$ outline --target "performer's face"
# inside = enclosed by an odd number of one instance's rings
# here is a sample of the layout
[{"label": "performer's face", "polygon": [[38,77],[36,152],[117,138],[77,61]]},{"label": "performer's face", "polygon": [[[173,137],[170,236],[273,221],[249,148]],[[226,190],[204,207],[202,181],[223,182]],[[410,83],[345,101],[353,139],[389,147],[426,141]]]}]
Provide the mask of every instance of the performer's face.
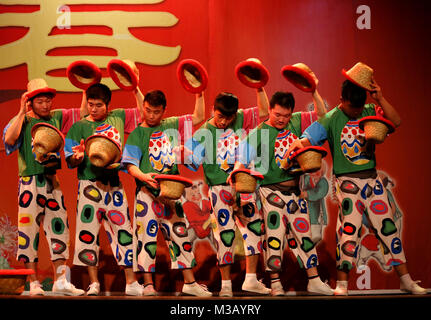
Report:
[{"label": "performer's face", "polygon": [[107,107],[103,100],[99,99],[88,99],[87,102],[88,111],[91,117],[94,121],[102,121],[106,118],[107,114]]},{"label": "performer's face", "polygon": [[353,119],[359,119],[363,111],[364,107],[356,108],[358,107],[353,107],[350,102],[345,100],[341,100],[341,108],[344,113],[350,118]]},{"label": "performer's face", "polygon": [[164,115],[165,110],[162,105],[157,106],[153,106],[148,103],[149,102],[144,102],[144,117],[146,124],[150,127],[158,126],[160,123]]},{"label": "performer's face", "polygon": [[269,115],[269,124],[279,130],[281,130],[285,128],[289,122],[292,116],[292,109],[290,108],[281,107],[281,106],[277,104],[272,108],[270,108]]},{"label": "performer's face", "polygon": [[52,96],[48,95],[39,95],[32,99],[32,106],[31,104],[34,113],[41,118],[47,118],[49,117],[52,104]]},{"label": "performer's face", "polygon": [[219,129],[225,129],[235,120],[236,114],[229,116],[227,116],[223,114],[218,110],[215,110],[214,113],[214,122],[215,126]]}]

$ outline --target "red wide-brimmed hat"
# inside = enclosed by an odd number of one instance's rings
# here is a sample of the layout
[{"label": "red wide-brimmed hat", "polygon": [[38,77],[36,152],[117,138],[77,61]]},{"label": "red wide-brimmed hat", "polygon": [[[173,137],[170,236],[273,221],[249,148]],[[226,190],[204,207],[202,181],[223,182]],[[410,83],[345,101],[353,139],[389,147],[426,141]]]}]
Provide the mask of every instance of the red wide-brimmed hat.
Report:
[{"label": "red wide-brimmed hat", "polygon": [[301,148],[297,150],[291,155],[289,157],[290,160],[294,160],[300,155],[306,152],[310,151],[314,151],[320,153],[324,158],[327,154],[327,152],[325,148],[317,146],[309,146],[307,147]]},{"label": "red wide-brimmed hat", "polygon": [[183,184],[187,187],[189,187],[193,185],[193,181],[189,179],[178,175],[160,174],[155,176],[154,175],[154,179],[159,182],[162,181],[170,181],[179,182]]},{"label": "red wide-brimmed hat", "polygon": [[117,86],[122,89],[128,91],[133,91],[137,87],[138,83],[139,71],[134,62],[127,60],[113,59],[109,61],[107,66],[107,70],[110,76]]},{"label": "red wide-brimmed hat", "polygon": [[281,70],[281,74],[290,82],[296,87],[301,90],[307,92],[314,92],[316,88],[316,82],[312,74],[312,70],[308,66],[303,63],[297,63],[293,65],[288,65],[284,66]]},{"label": "red wide-brimmed hat", "polygon": [[41,93],[50,93],[54,95],[54,97],[56,93],[56,89],[48,87],[48,86],[45,80],[41,78],[37,78],[29,81],[27,85],[27,89],[26,96],[30,99]]},{"label": "red wide-brimmed hat", "polygon": [[309,146],[300,149],[296,151],[291,155],[289,157],[290,161],[297,161],[303,173],[313,172],[319,170],[321,167],[321,163],[322,159],[327,155],[327,151],[323,147],[315,146]]},{"label": "red wide-brimmed hat", "polygon": [[122,150],[121,137],[119,131],[114,127],[106,123],[104,123],[96,128],[95,133],[87,138],[85,141],[85,149],[87,153],[92,164],[98,167],[115,167],[120,162],[122,154]]},{"label": "red wide-brimmed hat", "polygon": [[254,170],[243,168],[239,168],[241,169],[237,169],[231,172],[231,179],[233,183],[235,180],[235,175],[238,173],[245,173],[252,176],[256,179],[259,180],[263,180],[264,178],[264,176],[259,172]]},{"label": "red wide-brimmed hat", "polygon": [[388,129],[388,134],[393,133],[395,130],[395,125],[389,120],[381,116],[368,116],[359,120],[359,128],[363,130],[366,122],[372,121],[376,121],[382,123],[386,125]]},{"label": "red wide-brimmed hat", "polygon": [[361,87],[369,91],[373,91],[374,90],[371,86],[373,74],[373,69],[367,65],[361,62],[357,62],[352,68],[347,71],[344,69],[342,69],[342,73],[348,80]]},{"label": "red wide-brimmed hat", "polygon": [[88,60],[79,60],[71,63],[66,70],[66,74],[70,82],[77,88],[85,90],[92,85],[100,82],[102,75],[101,70],[92,62]]},{"label": "red wide-brimmed hat", "polygon": [[192,93],[200,93],[206,89],[208,82],[208,75],[206,70],[201,63],[193,59],[184,59],[178,64],[177,71],[177,77],[180,83],[184,89]]},{"label": "red wide-brimmed hat", "polygon": [[250,58],[244,61],[243,61],[236,65],[235,69],[235,73],[238,79],[245,85],[249,87],[256,88],[260,88],[264,87],[267,83],[269,79],[269,72],[262,63],[258,59],[254,58]]}]

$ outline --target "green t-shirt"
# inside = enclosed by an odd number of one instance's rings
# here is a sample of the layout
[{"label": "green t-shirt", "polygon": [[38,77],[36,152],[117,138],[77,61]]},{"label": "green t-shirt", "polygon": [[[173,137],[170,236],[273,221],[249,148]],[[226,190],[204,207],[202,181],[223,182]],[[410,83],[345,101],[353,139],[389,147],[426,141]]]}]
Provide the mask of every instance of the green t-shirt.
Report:
[{"label": "green t-shirt", "polygon": [[285,181],[291,180],[295,178],[288,169],[288,164],[286,154],[291,143],[301,135],[301,112],[295,112],[292,116],[288,124],[283,130],[279,130],[269,125],[265,122],[261,124],[253,130],[250,133],[240,144],[238,159],[245,167],[252,167],[263,175],[264,179],[259,183],[262,185],[267,185],[279,183]]},{"label": "green t-shirt", "polygon": [[[36,161],[32,149],[32,143],[31,128],[37,123],[43,122],[48,123],[60,130],[62,129],[63,119],[63,111],[60,109],[51,111],[51,118],[47,120],[45,119],[37,119],[32,117],[26,116],[23,122],[20,135],[15,144],[12,146],[5,144],[6,153],[9,154],[18,149],[18,164],[19,176],[30,176],[40,174],[52,174],[56,172],[56,170],[60,168],[60,162],[58,165],[51,167],[45,167]],[[5,133],[16,117],[14,117],[4,129],[4,133]]]},{"label": "green t-shirt", "polygon": [[336,175],[357,172],[375,168],[376,164],[374,150],[366,151],[365,138],[365,134],[359,127],[359,120],[364,117],[376,115],[375,104],[366,104],[362,113],[358,119],[350,119],[342,110],[337,107],[328,112],[325,116],[320,119],[304,131],[303,137],[305,137],[310,141],[312,145],[322,145],[326,139],[329,144],[333,159],[333,170]]},{"label": "green t-shirt", "polygon": [[[95,133],[97,127],[105,123],[111,125],[119,131],[122,144],[124,144],[125,109],[115,109],[109,113],[105,120],[98,122],[90,121],[85,118],[72,125],[67,134],[65,146],[65,153],[66,159],[73,155],[72,147],[80,144],[81,139],[87,140],[86,139]],[[118,168],[112,169],[100,168],[92,165],[86,153],[78,168],[77,172],[79,180],[105,179],[116,178],[118,177]]]}]

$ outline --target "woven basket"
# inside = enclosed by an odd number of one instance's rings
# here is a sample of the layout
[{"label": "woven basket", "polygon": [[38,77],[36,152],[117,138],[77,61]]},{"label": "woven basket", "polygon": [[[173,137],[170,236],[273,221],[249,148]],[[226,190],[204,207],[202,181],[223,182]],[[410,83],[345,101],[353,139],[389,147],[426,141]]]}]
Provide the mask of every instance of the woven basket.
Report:
[{"label": "woven basket", "polygon": [[88,141],[86,148],[87,153],[90,161],[94,166],[101,167],[105,167],[119,161],[120,153],[116,145],[108,139],[103,137],[94,137]]},{"label": "woven basket", "polygon": [[366,140],[372,142],[376,144],[378,144],[382,143],[385,139],[388,133],[389,129],[386,124],[383,123],[378,121],[368,121],[364,123],[364,128],[365,136]]},{"label": "woven basket", "polygon": [[12,294],[16,295],[20,294],[24,291],[24,287],[26,280],[27,275],[23,274],[21,275],[0,275],[0,294]]},{"label": "woven basket", "polygon": [[170,199],[175,200],[179,199],[182,195],[184,191],[185,186],[182,182],[167,180],[164,180],[160,181],[160,197],[162,197]]},{"label": "woven basket", "polygon": [[236,192],[243,193],[251,193],[255,191],[257,184],[256,178],[251,175],[247,173],[241,172],[239,172],[235,174],[235,186]]},{"label": "woven basket", "polygon": [[304,173],[308,173],[318,171],[321,167],[322,154],[320,152],[316,152],[316,151],[311,150],[302,153],[297,156],[296,159],[301,168]]},{"label": "woven basket", "polygon": [[34,134],[33,148],[36,153],[45,154],[52,152],[59,152],[63,145],[63,140],[61,136],[54,130],[46,126],[40,126]]}]

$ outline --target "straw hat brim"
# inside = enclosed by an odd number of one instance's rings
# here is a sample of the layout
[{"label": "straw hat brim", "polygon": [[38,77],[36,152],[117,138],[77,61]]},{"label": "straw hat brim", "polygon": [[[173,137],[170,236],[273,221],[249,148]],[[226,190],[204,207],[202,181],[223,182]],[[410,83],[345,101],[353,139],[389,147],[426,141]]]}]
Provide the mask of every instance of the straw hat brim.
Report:
[{"label": "straw hat brim", "polygon": [[115,163],[119,162],[121,160],[122,152],[121,148],[118,145],[114,140],[108,137],[103,135],[98,135],[96,134],[89,137],[85,140],[85,149],[88,150],[88,144],[92,139],[97,138],[102,138],[106,139],[110,141],[114,144],[118,151],[117,157],[116,158],[114,162]]},{"label": "straw hat brim", "polygon": [[347,78],[347,79],[355,84],[360,87],[368,91],[373,91],[374,89],[370,86],[365,86],[362,84],[358,82],[347,74],[347,71],[344,69],[342,69],[342,72],[343,76]]},{"label": "straw hat brim", "polygon": [[[92,85],[100,82],[102,77],[101,71],[95,64],[90,61],[86,60],[78,60],[71,63],[66,70],[66,74],[70,82],[77,88],[85,90]],[[89,78],[82,76],[82,77],[90,80],[87,82],[82,82],[79,78],[76,73],[78,68],[81,71],[89,72],[88,73]]]},{"label": "straw hat brim", "polygon": [[[123,61],[119,59],[113,59],[108,62],[107,69],[108,73],[117,86],[122,89],[127,91],[131,91],[133,90],[137,87],[138,83],[138,76],[128,64]],[[115,71],[114,68],[119,68],[124,69],[124,70],[128,75],[130,77],[131,83],[130,85],[126,85],[122,83]]]},{"label": "straw hat brim", "polygon": [[385,124],[388,128],[388,134],[393,133],[395,130],[395,125],[389,120],[380,116],[369,116],[361,119],[360,118],[359,125],[358,123],[360,129],[364,129],[364,126],[367,121],[377,121]]},{"label": "straw hat brim", "polygon": [[295,152],[289,157],[291,161],[296,159],[297,157],[305,152],[310,151],[314,151],[320,153],[322,156],[322,158],[326,156],[327,155],[327,151],[323,147],[315,146],[309,146],[300,149]]},{"label": "straw hat brim", "polygon": [[[262,64],[252,60],[245,60],[247,61],[243,61],[236,65],[235,69],[235,73],[238,79],[245,85],[252,88],[259,88],[257,89],[264,87],[267,83],[269,79],[269,72]],[[260,76],[260,78],[255,80],[256,81],[250,81],[250,79],[242,72],[243,68],[247,67],[259,70]]]},{"label": "straw hat brim", "polygon": [[176,175],[173,175],[162,174],[154,176],[154,179],[159,182],[164,181],[173,181],[182,183],[186,186],[184,187],[189,187],[193,185],[193,181],[187,178]]},{"label": "straw hat brim", "polygon": [[264,178],[264,176],[259,172],[250,169],[240,168],[242,169],[237,169],[233,171],[232,171],[231,175],[231,179],[234,183],[235,179],[235,175],[240,172],[248,174],[252,176],[256,179],[259,180],[263,180]]},{"label": "straw hat brim", "polygon": [[[179,81],[183,88],[187,91],[195,94],[200,93],[205,90],[208,84],[208,74],[206,70],[201,63],[196,60],[192,59],[184,59],[178,64],[177,71],[177,77]],[[191,84],[187,79],[184,73],[184,69],[188,66],[190,66],[198,71],[200,79],[200,85],[196,87]]]},{"label": "straw hat brim", "polygon": [[61,137],[62,141],[62,147],[61,145],[60,150],[65,144],[65,138],[63,134],[59,129],[48,123],[43,122],[39,122],[34,125],[31,130],[31,135],[33,139],[35,134],[35,133],[38,128],[42,126],[48,127],[53,130]]},{"label": "straw hat brim", "polygon": [[30,99],[34,97],[39,94],[44,93],[49,93],[54,95],[55,97],[56,93],[56,89],[47,87],[45,87],[43,88],[38,89],[28,92],[26,92],[26,97]]},{"label": "straw hat brim", "polygon": [[[292,83],[294,86],[301,90],[305,92],[314,92],[316,89],[316,84],[315,80],[311,75],[309,72],[298,67],[291,65],[286,65],[281,69],[281,73],[285,79]],[[300,83],[296,81],[290,76],[292,73],[299,76],[305,80],[308,84],[308,86],[305,86]]]}]

